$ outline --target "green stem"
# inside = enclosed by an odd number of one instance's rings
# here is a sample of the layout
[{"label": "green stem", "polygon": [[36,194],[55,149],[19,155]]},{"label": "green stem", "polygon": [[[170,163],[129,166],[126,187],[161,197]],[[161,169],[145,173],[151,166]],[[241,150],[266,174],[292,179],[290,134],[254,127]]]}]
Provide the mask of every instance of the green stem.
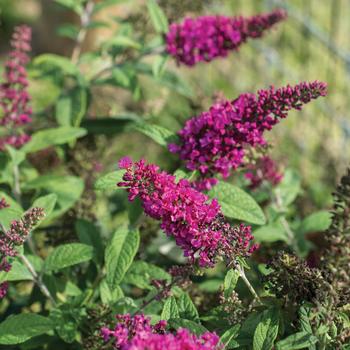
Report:
[{"label": "green stem", "polygon": [[259,304],[262,304],[261,300],[254,288],[248,279],[245,274],[244,268],[239,264],[237,264],[236,267],[243,281],[246,285],[249,290],[254,297],[254,299],[258,301]]},{"label": "green stem", "polygon": [[81,23],[81,28],[77,36],[76,43],[72,53],[71,60],[74,64],[78,63],[79,58],[81,53],[82,47],[83,44],[87,34],[89,24],[91,23],[91,18],[94,7],[95,6],[93,0],[89,0],[86,4],[86,5],[82,14],[81,15],[80,19]]},{"label": "green stem", "polygon": [[20,255],[19,257],[20,259],[27,268],[33,277],[34,282],[35,282],[44,295],[49,299],[54,306],[56,305],[56,301],[55,301],[47,287],[44,283],[39,275],[38,275],[33,266],[30,262],[24,255]]}]

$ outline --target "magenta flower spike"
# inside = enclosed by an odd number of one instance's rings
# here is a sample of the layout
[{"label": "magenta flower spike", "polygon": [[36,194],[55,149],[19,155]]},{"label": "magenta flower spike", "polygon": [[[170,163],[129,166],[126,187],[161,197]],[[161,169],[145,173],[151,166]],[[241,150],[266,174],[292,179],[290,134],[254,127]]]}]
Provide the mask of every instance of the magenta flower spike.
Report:
[{"label": "magenta flower spike", "polygon": [[127,156],[119,162],[120,167],[126,170],[122,181],[117,185],[126,188],[129,194],[129,200],[133,201],[138,195],[141,200],[145,213],[155,219],[161,221],[161,227],[167,235],[174,237],[177,245],[183,249],[185,255],[192,262],[198,261],[200,266],[207,267],[213,266],[219,257],[232,261],[239,256],[243,257],[248,256],[255,250],[256,246],[250,244],[253,238],[250,227],[242,225],[235,227],[226,222],[221,212],[221,208],[216,199],[210,201],[206,195],[194,189],[189,181],[184,179],[176,183],[175,176],[159,170],[157,166],[152,164],[148,165],[142,160],[134,164]]},{"label": "magenta flower spike", "polygon": [[123,315],[116,315],[117,323],[113,330],[106,327],[101,328],[101,335],[105,343],[112,341],[115,350],[161,350],[165,349],[180,350],[186,349],[189,350],[218,350],[222,349],[222,345],[220,344],[218,335],[216,333],[206,332],[200,336],[193,335],[186,329],[180,329],[174,334],[166,332],[167,321],[162,320],[152,326],[150,322],[150,318],[142,314],[134,315],[127,314]]},{"label": "magenta flower spike", "polygon": [[250,17],[229,17],[217,15],[215,16],[204,16],[197,18],[186,18],[181,24],[174,23],[170,25],[169,31],[166,36],[166,47],[169,54],[174,57],[179,64],[184,64],[188,66],[192,66],[201,61],[209,62],[218,57],[226,57],[230,51],[237,51],[240,46],[250,38],[258,38],[262,36],[264,32],[272,27],[277,23],[285,19],[287,15],[284,10],[278,9],[270,13],[262,14]]},{"label": "magenta flower spike", "polygon": [[242,94],[236,99],[232,101],[222,101],[212,106],[209,110],[188,120],[185,124],[184,128],[179,131],[180,143],[169,145],[169,150],[174,153],[178,153],[188,169],[192,171],[198,170],[203,179],[196,184],[198,189],[208,189],[218,181],[212,177],[220,173],[223,178],[227,178],[233,170],[244,164],[245,148],[260,145],[265,145],[264,132],[271,129],[281,119],[285,118],[291,109],[301,110],[303,105],[318,97],[327,95],[326,83],[316,81],[309,83],[304,82],[294,86],[288,85],[278,89],[271,87],[266,90],[260,90],[257,94],[247,93]]},{"label": "magenta flower spike", "polygon": [[0,120],[0,125],[7,129],[7,135],[0,139],[0,150],[3,150],[6,144],[13,146],[11,147],[19,148],[30,140],[30,136],[18,130],[18,129],[31,122],[32,110],[30,106],[30,97],[27,90],[28,86],[27,74],[25,66],[29,61],[28,53],[31,51],[30,40],[31,42],[31,29],[24,25],[15,28],[11,42],[12,50],[9,55],[8,59],[5,64],[4,81],[0,86],[0,105],[3,117]]}]

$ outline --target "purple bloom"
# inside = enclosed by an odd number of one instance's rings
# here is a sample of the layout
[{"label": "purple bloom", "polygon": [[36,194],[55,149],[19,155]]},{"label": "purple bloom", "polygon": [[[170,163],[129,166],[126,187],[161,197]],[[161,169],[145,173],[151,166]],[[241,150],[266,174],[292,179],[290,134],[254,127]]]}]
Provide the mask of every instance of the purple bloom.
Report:
[{"label": "purple bloom", "polygon": [[155,219],[161,221],[161,228],[170,236],[174,237],[177,245],[184,250],[184,255],[189,258],[191,262],[198,261],[200,266],[213,266],[219,257],[232,261],[238,256],[249,256],[256,247],[249,244],[253,238],[250,227],[241,226],[232,228],[225,220],[221,212],[221,208],[216,200],[209,201],[207,196],[193,188],[191,183],[184,179],[176,182],[174,176],[162,171],[155,165],[148,165],[142,160],[133,164],[125,163],[125,158],[119,163],[126,171],[123,177],[123,182],[118,183],[118,186],[127,187],[130,201],[134,200],[136,196],[140,196],[145,213]]},{"label": "purple bloom", "polygon": [[266,30],[270,28],[282,20],[286,18],[286,12],[279,9],[270,13],[258,15],[246,18],[242,17],[210,16],[205,16],[194,19],[192,18],[186,18],[181,24],[174,23],[170,25],[169,31],[166,36],[167,52],[171,55],[176,58],[177,62],[192,66],[201,61],[209,62],[218,57],[226,57],[230,51],[236,50],[249,38],[258,38],[262,36]]},{"label": "purple bloom", "polygon": [[207,332],[200,336],[193,335],[187,329],[180,329],[174,334],[165,332],[165,328],[168,322],[162,320],[153,327],[150,323],[150,319],[142,314],[133,316],[127,315],[116,315],[118,323],[112,330],[105,326],[101,330],[101,334],[105,342],[107,342],[114,338],[114,348],[120,350],[161,350],[165,349],[180,350],[218,350],[222,348],[219,342],[219,338],[215,333]]},{"label": "purple bloom", "polygon": [[4,283],[0,283],[0,300],[4,298],[6,296],[8,289],[8,282],[2,282]]},{"label": "purple bloom", "polygon": [[27,74],[25,66],[29,61],[28,53],[31,49],[30,43],[31,39],[31,29],[23,25],[15,28],[11,44],[13,50],[10,52],[8,61],[5,63],[4,82],[0,86],[0,106],[2,109],[3,116],[0,120],[0,125],[6,127],[8,134],[0,139],[0,150],[3,150],[6,144],[19,148],[30,140],[30,136],[18,131],[19,128],[31,122],[32,109],[29,105],[30,99],[27,89],[28,85]]},{"label": "purple bloom", "polygon": [[282,180],[283,176],[279,171],[276,163],[268,156],[263,156],[257,160],[255,164],[249,164],[247,167],[248,171],[245,174],[245,178],[250,181],[250,188],[254,189],[260,186],[264,180],[274,186],[278,184]]},{"label": "purple bloom", "polygon": [[27,237],[34,226],[38,223],[40,219],[44,217],[44,212],[42,208],[37,208],[35,207],[26,212],[21,219],[13,221],[10,227],[7,231],[0,231],[0,271],[8,272],[11,268],[11,264],[10,260],[17,255],[16,247],[23,245]]},{"label": "purple bloom", "polygon": [[241,95],[233,101],[223,101],[212,106],[208,112],[204,112],[188,120],[183,129],[178,132],[180,139],[180,145],[173,144],[169,145],[169,150],[174,153],[179,153],[181,159],[186,162],[186,167],[191,171],[198,170],[204,181],[196,184],[198,189],[209,188],[214,182],[207,181],[219,173],[225,178],[229,177],[231,169],[235,169],[244,164],[245,148],[266,144],[263,134],[267,130],[271,130],[274,125],[287,116],[288,111],[292,109],[300,110],[303,105],[320,96],[325,96],[327,92],[325,83],[316,81],[311,83],[301,83],[293,87],[289,85],[278,89],[271,87],[267,90],[261,90],[256,94],[246,93]]}]

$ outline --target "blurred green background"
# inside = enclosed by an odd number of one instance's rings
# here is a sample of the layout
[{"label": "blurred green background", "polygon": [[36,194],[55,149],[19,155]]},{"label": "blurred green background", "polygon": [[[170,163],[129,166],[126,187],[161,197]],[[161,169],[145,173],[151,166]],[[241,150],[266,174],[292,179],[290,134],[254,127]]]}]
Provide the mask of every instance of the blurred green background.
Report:
[{"label": "blurred green background", "polygon": [[[221,1],[215,0],[193,1],[159,0],[160,4],[171,21],[177,21],[186,15],[196,16],[202,14],[251,15],[278,7],[287,8],[289,18],[277,26],[260,40],[250,41],[226,59],[215,60],[209,64],[200,64],[192,68],[178,67],[171,61],[172,70],[179,73],[188,83],[192,91],[191,99],[153,83],[145,78],[142,82],[142,98],[136,102],[128,93],[117,88],[96,90],[89,111],[90,116],[129,111],[145,115],[151,115],[152,121],[176,131],[186,119],[208,108],[217,94],[222,94],[231,99],[244,92],[253,92],[271,85],[279,86],[305,81],[320,80],[328,83],[329,93],[327,97],[310,103],[302,112],[293,112],[268,135],[274,147],[271,155],[284,166],[297,170],[302,177],[304,192],[300,210],[306,214],[318,208],[327,208],[331,201],[331,191],[349,163],[350,112],[349,107],[350,42],[347,35],[350,29],[350,1],[344,0],[319,1],[315,0],[235,0]],[[33,27],[33,55],[45,52],[51,52],[70,55],[73,45],[71,41],[60,36],[60,26],[64,23],[76,23],[78,19],[71,13],[50,0],[0,0],[0,44],[1,60],[9,48],[8,41],[14,25],[25,22]],[[136,158],[144,156],[151,161],[156,161],[169,169],[176,169],[176,159],[147,138],[137,134],[117,136],[105,150],[115,162],[119,157],[127,153]],[[128,0],[112,6],[98,16],[117,26],[114,18],[118,16],[132,19],[135,30],[146,36],[150,26],[141,0]],[[112,29],[99,28],[91,31],[84,47],[85,51],[92,50],[103,39],[114,34]],[[34,93],[34,101],[41,96],[40,90]],[[104,165],[111,168],[116,165],[109,161]]]}]

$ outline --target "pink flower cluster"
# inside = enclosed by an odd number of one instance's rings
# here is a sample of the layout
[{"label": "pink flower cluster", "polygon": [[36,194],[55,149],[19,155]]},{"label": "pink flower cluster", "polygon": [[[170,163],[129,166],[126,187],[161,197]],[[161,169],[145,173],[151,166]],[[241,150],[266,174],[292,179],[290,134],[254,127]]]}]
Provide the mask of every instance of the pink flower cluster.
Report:
[{"label": "pink flower cluster", "polygon": [[253,189],[257,188],[265,181],[269,182],[273,186],[277,185],[282,180],[283,176],[279,171],[276,162],[268,156],[263,156],[257,160],[255,164],[249,164],[247,167],[248,171],[245,174],[245,178],[249,180],[250,186],[249,187]]},{"label": "pink flower cluster", "polygon": [[205,16],[194,19],[192,18],[186,18],[181,24],[174,23],[170,25],[169,31],[166,36],[167,52],[171,55],[176,58],[177,62],[192,66],[201,61],[209,62],[218,57],[226,57],[230,51],[236,50],[249,38],[258,38],[262,36],[265,31],[273,26],[277,23],[286,18],[286,12],[279,9],[270,13],[258,15],[246,18],[242,17],[210,16]]},{"label": "pink flower cluster", "polygon": [[200,336],[193,335],[187,329],[180,329],[174,334],[170,333],[166,333],[165,328],[168,322],[162,321],[151,327],[150,319],[142,315],[131,316],[127,314],[116,316],[118,322],[113,331],[106,327],[101,329],[102,336],[105,342],[109,342],[111,339],[115,339],[114,343],[114,348],[120,350],[161,350],[165,349],[178,350],[217,350],[222,349],[219,338],[215,333],[207,332]]},{"label": "pink flower cluster", "polygon": [[[30,232],[35,226],[44,216],[44,209],[35,207],[26,212],[21,219],[13,221],[9,229],[7,230],[2,230],[0,233],[0,271],[9,272],[12,266],[10,260],[15,257],[18,253],[16,248],[24,243],[26,239]],[[6,283],[1,285],[1,291],[0,295],[5,295],[4,290],[8,288]],[[5,201],[2,198],[1,202]]]},{"label": "pink flower cluster", "polygon": [[300,110],[303,105],[320,96],[325,96],[327,92],[326,83],[316,81],[309,83],[301,83],[293,87],[289,85],[278,89],[271,87],[266,90],[261,90],[256,94],[246,93],[241,95],[233,101],[223,101],[212,106],[210,110],[188,120],[183,129],[178,132],[180,139],[180,145],[174,144],[169,145],[169,150],[174,153],[179,153],[181,159],[186,162],[186,167],[190,170],[198,170],[204,179],[204,187],[209,188],[216,183],[212,177],[218,173],[227,179],[231,169],[235,169],[244,163],[245,147],[267,144],[263,136],[265,130],[269,130],[281,119],[286,117],[289,110],[293,109]]},{"label": "pink flower cluster", "polygon": [[8,134],[0,139],[0,150],[3,150],[6,144],[19,148],[24,144],[30,140],[30,136],[24,133],[19,132],[18,128],[28,124],[31,120],[32,109],[29,105],[30,99],[27,89],[28,85],[27,74],[25,66],[29,61],[28,53],[31,49],[30,43],[31,39],[31,29],[25,25],[16,27],[13,36],[11,43],[13,50],[10,52],[8,61],[5,63],[4,82],[0,86],[0,106],[2,110],[2,117],[0,120],[0,125],[6,127]]},{"label": "pink flower cluster", "polygon": [[148,165],[142,160],[134,163],[126,156],[119,162],[119,166],[127,171],[123,177],[123,182],[119,182],[117,186],[126,187],[129,194],[129,201],[134,200],[136,196],[140,196],[145,213],[153,218],[161,221],[161,227],[169,236],[173,236],[178,246],[184,250],[184,255],[190,258],[191,263],[198,260],[200,266],[213,266],[219,257],[233,259],[238,256],[249,256],[256,247],[250,245],[252,238],[250,227],[241,226],[237,227],[232,227],[225,221],[217,200],[209,201],[207,196],[193,188],[191,183],[184,178],[177,182],[174,176],[162,171],[155,165]]}]

